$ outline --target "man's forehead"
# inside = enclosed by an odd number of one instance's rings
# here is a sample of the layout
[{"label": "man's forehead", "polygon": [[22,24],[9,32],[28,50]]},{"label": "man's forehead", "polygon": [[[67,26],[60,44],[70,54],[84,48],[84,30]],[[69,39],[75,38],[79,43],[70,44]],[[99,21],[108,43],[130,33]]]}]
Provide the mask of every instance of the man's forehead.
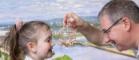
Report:
[{"label": "man's forehead", "polygon": [[108,16],[107,15],[103,15],[105,16],[101,17],[100,22],[102,30],[103,29],[107,29],[109,26],[110,28],[111,22]]}]

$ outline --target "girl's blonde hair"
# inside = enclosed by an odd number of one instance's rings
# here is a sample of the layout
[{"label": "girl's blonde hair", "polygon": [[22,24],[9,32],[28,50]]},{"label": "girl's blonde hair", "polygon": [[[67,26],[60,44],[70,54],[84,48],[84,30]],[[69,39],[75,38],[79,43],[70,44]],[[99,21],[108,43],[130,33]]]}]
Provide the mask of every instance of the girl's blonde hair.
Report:
[{"label": "girl's blonde hair", "polygon": [[20,30],[17,30],[16,26],[15,25],[11,28],[9,33],[7,37],[5,39],[5,46],[8,46],[9,52],[9,53],[11,60],[21,60],[24,58],[23,55],[28,53],[28,48],[27,50],[26,44],[29,42],[37,42],[37,35],[34,33],[37,33],[38,29],[43,28],[47,29],[45,30],[50,30],[50,29],[49,25],[43,22],[39,21],[32,21],[27,23],[26,23],[22,26]]}]

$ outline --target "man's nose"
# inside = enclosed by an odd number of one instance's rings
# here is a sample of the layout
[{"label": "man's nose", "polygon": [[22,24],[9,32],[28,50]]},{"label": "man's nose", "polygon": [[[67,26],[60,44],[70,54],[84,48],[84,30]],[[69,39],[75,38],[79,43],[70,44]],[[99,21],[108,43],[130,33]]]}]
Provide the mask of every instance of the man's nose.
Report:
[{"label": "man's nose", "polygon": [[110,40],[110,39],[108,35],[104,35],[103,38],[103,44],[108,44]]}]

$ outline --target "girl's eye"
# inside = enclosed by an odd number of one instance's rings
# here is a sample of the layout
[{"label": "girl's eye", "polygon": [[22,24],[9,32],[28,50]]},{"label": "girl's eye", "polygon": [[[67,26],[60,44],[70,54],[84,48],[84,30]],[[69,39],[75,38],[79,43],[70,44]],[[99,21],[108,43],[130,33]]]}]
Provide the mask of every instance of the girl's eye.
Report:
[{"label": "girl's eye", "polygon": [[48,39],[47,42],[51,42],[51,39]]},{"label": "girl's eye", "polygon": [[50,36],[47,40],[46,38],[46,42],[51,42],[51,38]]}]

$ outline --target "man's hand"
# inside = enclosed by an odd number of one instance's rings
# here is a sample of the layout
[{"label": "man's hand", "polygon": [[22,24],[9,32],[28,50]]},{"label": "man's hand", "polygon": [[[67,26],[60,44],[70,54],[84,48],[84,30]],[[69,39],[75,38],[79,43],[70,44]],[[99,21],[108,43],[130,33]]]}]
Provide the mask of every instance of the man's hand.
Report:
[{"label": "man's hand", "polygon": [[74,13],[70,12],[71,13],[67,13],[64,17],[64,22],[63,20],[64,26],[67,26],[71,28],[76,30],[80,30],[84,28],[85,27],[85,23],[87,22],[84,21],[78,16]]},{"label": "man's hand", "polygon": [[102,37],[103,37],[102,33],[99,29],[94,26],[92,26],[88,23],[86,22],[74,13],[67,13],[64,18],[64,22],[63,20],[65,26],[67,26],[75,30],[76,30],[85,36],[87,39],[89,41],[96,44],[101,44],[102,42]]}]

